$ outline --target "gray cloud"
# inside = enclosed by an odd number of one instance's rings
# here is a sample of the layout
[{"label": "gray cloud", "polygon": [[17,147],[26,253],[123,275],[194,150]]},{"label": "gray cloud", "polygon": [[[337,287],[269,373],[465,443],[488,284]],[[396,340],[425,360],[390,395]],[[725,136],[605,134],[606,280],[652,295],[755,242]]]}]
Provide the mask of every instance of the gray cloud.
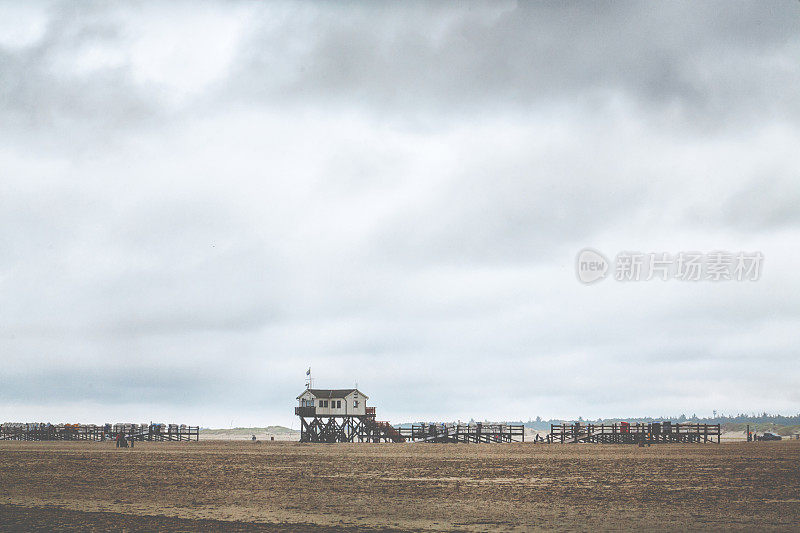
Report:
[{"label": "gray cloud", "polygon": [[292,12],[275,25],[273,12],[261,13],[252,39],[243,48],[241,61],[225,90],[259,100],[296,99],[342,105],[357,101],[385,111],[422,115],[456,112],[479,115],[508,107],[519,109],[551,102],[613,98],[618,93],[646,107],[676,111],[694,126],[771,114],[778,117],[787,111],[798,117],[791,88],[798,85],[797,71],[788,65],[797,49],[796,30],[800,9],[789,1],[766,8],[755,3],[737,3],[735,10],[727,3],[672,3],[652,7],[634,3],[582,6],[557,3],[475,3],[458,10],[421,4],[399,7],[360,4],[351,6],[345,18],[334,11],[307,6]]},{"label": "gray cloud", "polygon": [[747,230],[756,231],[768,228],[782,228],[796,226],[800,223],[800,212],[797,208],[800,203],[800,174],[794,169],[777,169],[771,172],[766,168],[763,175],[746,184],[739,190],[730,196],[722,206],[724,221],[728,224]]},{"label": "gray cloud", "polygon": [[46,30],[41,39],[30,46],[19,49],[0,49],[0,65],[3,74],[0,80],[0,99],[3,103],[0,116],[6,126],[2,132],[7,143],[44,135],[54,148],[61,144],[55,137],[67,135],[74,141],[88,135],[94,142],[97,137],[119,129],[128,130],[155,118],[163,111],[152,92],[135,84],[126,63],[102,66],[90,72],[83,72],[78,68],[71,68],[78,64],[80,57],[98,49],[112,50],[120,46],[120,31],[113,22],[94,12],[89,4],[80,7],[64,3],[55,5],[47,15]]}]

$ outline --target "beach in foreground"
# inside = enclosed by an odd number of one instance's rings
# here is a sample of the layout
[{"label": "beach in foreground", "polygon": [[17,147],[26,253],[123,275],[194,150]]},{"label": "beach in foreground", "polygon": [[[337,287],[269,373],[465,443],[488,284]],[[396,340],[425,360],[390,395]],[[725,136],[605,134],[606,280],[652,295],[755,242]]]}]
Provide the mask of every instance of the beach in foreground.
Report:
[{"label": "beach in foreground", "polygon": [[378,444],[302,444],[291,442],[204,441],[188,443],[138,443],[134,449],[116,449],[113,442],[0,442],[0,517],[7,528],[78,530],[90,529],[287,531],[440,530],[623,529],[796,529],[800,523],[800,441],[650,446],[504,444],[500,445]]}]

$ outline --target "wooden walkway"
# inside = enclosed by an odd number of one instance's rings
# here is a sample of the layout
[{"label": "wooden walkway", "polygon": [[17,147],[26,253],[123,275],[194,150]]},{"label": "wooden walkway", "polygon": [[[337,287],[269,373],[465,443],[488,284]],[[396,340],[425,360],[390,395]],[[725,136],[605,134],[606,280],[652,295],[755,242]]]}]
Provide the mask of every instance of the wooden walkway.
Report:
[{"label": "wooden walkway", "polygon": [[638,444],[679,443],[695,443],[720,442],[721,429],[719,424],[680,423],[662,422],[640,423],[630,423],[623,422],[608,424],[552,424],[549,438],[551,442],[570,443],[578,443],[582,442],[591,443]]},{"label": "wooden walkway", "polygon": [[491,424],[475,423],[473,424],[414,424],[410,427],[401,428],[397,429],[403,437],[408,441],[442,443],[487,443],[524,442],[524,426],[509,424]]},{"label": "wooden walkway", "polygon": [[43,441],[92,441],[113,440],[119,433],[132,440],[143,441],[199,441],[199,427],[174,424],[106,424],[101,425],[87,424],[16,423],[5,423],[0,426],[0,440]]}]

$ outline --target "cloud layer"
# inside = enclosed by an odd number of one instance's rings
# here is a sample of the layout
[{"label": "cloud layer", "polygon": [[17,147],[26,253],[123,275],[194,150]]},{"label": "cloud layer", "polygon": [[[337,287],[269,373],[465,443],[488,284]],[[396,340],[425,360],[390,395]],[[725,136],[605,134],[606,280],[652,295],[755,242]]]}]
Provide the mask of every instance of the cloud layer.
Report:
[{"label": "cloud layer", "polygon": [[[796,148],[800,143],[798,3],[672,3],[659,6],[484,3],[456,5],[355,3],[336,6],[307,3],[108,4],[44,2],[0,5],[0,353],[0,420],[71,418],[87,421],[176,417],[205,425],[291,423],[291,408],[309,363],[320,386],[361,386],[388,420],[624,416],[798,409],[798,214]],[[587,287],[575,280],[574,257],[586,245],[606,252],[760,251],[766,256],[762,278],[752,283],[605,282]]]}]

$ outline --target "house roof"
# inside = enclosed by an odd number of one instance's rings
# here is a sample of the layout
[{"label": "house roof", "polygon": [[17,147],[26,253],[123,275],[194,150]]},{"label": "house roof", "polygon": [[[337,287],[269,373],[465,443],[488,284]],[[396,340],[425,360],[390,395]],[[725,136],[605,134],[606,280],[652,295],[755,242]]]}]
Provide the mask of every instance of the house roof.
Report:
[{"label": "house roof", "polygon": [[[349,389],[307,389],[307,391],[312,393],[316,398],[344,398],[352,393],[358,390],[354,388]],[[368,399],[368,397],[359,391],[358,392],[364,399]],[[299,399],[306,392],[305,390],[302,394],[297,397]]]}]

